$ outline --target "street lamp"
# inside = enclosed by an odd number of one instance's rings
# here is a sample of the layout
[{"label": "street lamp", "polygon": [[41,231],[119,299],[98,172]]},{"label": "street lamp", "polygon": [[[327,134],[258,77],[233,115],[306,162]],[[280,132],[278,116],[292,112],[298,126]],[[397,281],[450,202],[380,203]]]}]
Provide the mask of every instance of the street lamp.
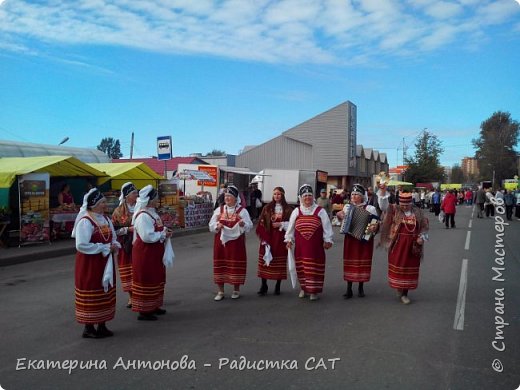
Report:
[{"label": "street lamp", "polygon": [[67,142],[69,139],[69,137],[65,137],[58,145],[58,146],[63,144]]}]

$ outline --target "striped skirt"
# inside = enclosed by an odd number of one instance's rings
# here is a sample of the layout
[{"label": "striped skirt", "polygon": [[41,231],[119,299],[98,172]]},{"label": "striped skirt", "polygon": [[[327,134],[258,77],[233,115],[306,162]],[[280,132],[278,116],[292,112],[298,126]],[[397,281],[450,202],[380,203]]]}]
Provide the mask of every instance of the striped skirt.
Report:
[{"label": "striped skirt", "polygon": [[397,289],[416,289],[418,285],[420,261],[420,256],[416,256],[412,254],[412,247],[415,235],[399,233],[396,242],[388,254],[388,278],[390,286]]},{"label": "striped skirt", "polygon": [[134,243],[132,255],[132,311],[136,312],[149,313],[154,311],[163,305],[164,292],[166,277],[166,271],[162,262],[162,258],[164,253],[164,244],[159,242],[153,243],[145,243],[138,237]]},{"label": "striped skirt", "polygon": [[374,243],[373,239],[367,242],[356,239],[348,235],[345,235],[343,253],[343,280],[350,282],[367,282],[370,280]]}]

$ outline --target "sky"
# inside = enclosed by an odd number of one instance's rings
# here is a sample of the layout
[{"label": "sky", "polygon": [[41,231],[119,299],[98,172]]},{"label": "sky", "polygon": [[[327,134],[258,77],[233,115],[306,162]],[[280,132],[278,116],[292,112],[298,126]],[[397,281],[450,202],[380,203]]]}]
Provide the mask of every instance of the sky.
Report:
[{"label": "sky", "polygon": [[439,138],[444,148],[440,163],[449,167],[474,154],[471,140],[479,136],[481,123],[498,111],[510,113],[513,120],[520,120],[520,0],[383,0],[144,0],[63,0],[0,0],[0,140],[55,144],[68,137],[67,146],[95,148],[106,136],[120,140],[123,157],[129,159],[132,131],[135,135],[133,157],[148,157],[157,155],[157,136],[172,136],[174,156],[204,153],[217,149],[236,155],[247,145],[261,144],[295,126],[348,100],[357,105],[357,143],[386,153],[391,167],[403,162],[403,144],[408,155],[413,154],[416,137],[425,129]]}]

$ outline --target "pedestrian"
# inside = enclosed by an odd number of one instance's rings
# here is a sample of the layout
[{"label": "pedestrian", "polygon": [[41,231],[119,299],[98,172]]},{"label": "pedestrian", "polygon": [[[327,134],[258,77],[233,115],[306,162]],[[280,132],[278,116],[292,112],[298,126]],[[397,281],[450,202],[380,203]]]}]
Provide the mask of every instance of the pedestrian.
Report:
[{"label": "pedestrian", "polygon": [[515,218],[520,221],[520,189],[517,189],[515,192],[516,203],[515,210]]},{"label": "pedestrian", "polygon": [[494,205],[492,200],[494,197],[493,192],[492,194],[491,188],[487,188],[485,194],[485,200],[486,198],[484,205],[486,216],[488,219],[490,216],[494,217],[494,212],[495,210]]},{"label": "pedestrian", "polygon": [[309,184],[304,184],[299,188],[298,195],[299,193],[300,206],[292,211],[287,231],[285,235],[285,240],[288,250],[294,249],[294,255],[297,275],[301,288],[299,295],[303,299],[306,295],[310,294],[310,300],[314,301],[318,299],[318,294],[322,292],[324,283],[325,265],[326,260],[325,249],[329,249],[333,244],[333,232],[331,223],[326,211],[315,203],[312,188]]},{"label": "pedestrian", "polygon": [[131,223],[138,195],[138,191],[132,182],[128,182],[122,185],[119,200],[119,204],[114,211],[112,215],[112,222],[116,231],[117,239],[121,246],[118,256],[118,269],[121,280],[122,290],[130,295],[127,305],[128,308],[131,308],[132,267],[132,253],[133,227]]},{"label": "pedestrian", "polygon": [[166,273],[165,264],[168,264],[167,253],[165,257],[166,245],[171,245],[168,239],[172,236],[172,232],[164,226],[161,219],[156,210],[158,203],[158,193],[150,184],[139,191],[139,197],[136,203],[132,220],[134,228],[133,239],[132,262],[132,311],[139,313],[138,320],[147,321],[157,321],[157,315],[164,315],[167,311],[162,308],[164,297],[164,289],[166,281]]},{"label": "pedestrian", "polygon": [[515,204],[515,197],[512,191],[505,190],[504,198],[504,202],[506,211],[506,216],[507,220],[512,220],[513,208]]},{"label": "pedestrian", "polygon": [[436,217],[438,217],[440,213],[441,199],[441,194],[439,188],[436,188],[434,193],[432,195],[432,204],[434,213]]},{"label": "pedestrian", "polygon": [[[72,233],[77,250],[75,262],[75,313],[77,322],[85,325],[82,338],[101,338],[113,336],[113,332],[106,327],[106,322],[112,320],[115,315],[116,293],[114,277],[114,266],[113,255],[117,254],[120,246],[116,239],[114,228],[109,218],[104,215],[106,207],[106,199],[98,189],[93,188],[83,197],[83,203],[76,218]],[[97,324],[97,329],[93,326]]]},{"label": "pedestrian", "polygon": [[320,196],[316,199],[316,203],[326,211],[329,216],[329,219],[331,216],[331,204],[328,198],[327,197],[327,193],[325,188],[320,189]]},{"label": "pedestrian", "polygon": [[399,198],[399,205],[389,204],[385,185],[381,185],[378,194],[380,206],[385,213],[381,228],[380,244],[388,251],[388,278],[390,287],[396,289],[398,297],[403,304],[409,304],[408,290],[416,289],[418,285],[420,263],[423,255],[423,246],[428,237],[428,220],[423,214],[422,210],[412,205],[411,193],[401,192]]},{"label": "pedestrian", "polygon": [[486,193],[482,186],[479,186],[478,189],[475,194],[475,202],[477,205],[477,218],[483,218],[484,206],[484,205],[486,201]]},{"label": "pedestrian", "polygon": [[224,196],[226,191],[227,185],[226,183],[222,184],[221,183],[219,190],[216,201],[215,200],[214,210],[223,205],[224,205]]},{"label": "pedestrian", "polygon": [[451,228],[455,228],[455,219],[457,200],[454,192],[451,190],[447,192],[447,193],[443,200],[441,205],[441,209],[444,213],[445,217],[444,216],[446,230],[451,226]]},{"label": "pedestrian", "polygon": [[[347,290],[343,297],[348,300],[353,297],[352,286],[354,282],[358,282],[358,297],[364,297],[364,283],[370,281],[374,242],[371,236],[370,241],[363,241],[345,233],[343,249],[343,278],[347,283]],[[377,209],[373,206],[367,204],[366,192],[364,188],[361,184],[354,184],[351,191],[351,202],[345,205],[343,210],[337,213],[338,218],[342,220],[350,213],[350,207],[356,207],[365,210],[377,217],[378,216]],[[375,234],[378,228],[378,224],[373,224],[368,228],[371,233]]]},{"label": "pedestrian", "polygon": [[224,284],[231,284],[233,287],[232,299],[238,299],[240,296],[240,285],[245,284],[247,261],[245,233],[251,230],[253,224],[247,210],[241,206],[241,201],[239,201],[239,191],[234,185],[229,185],[226,191],[224,199],[226,204],[220,207],[214,211],[209,224],[209,230],[215,234],[213,250],[214,263],[213,268],[214,282],[218,288],[218,292],[214,298],[215,302],[224,299]]},{"label": "pedestrian", "polygon": [[288,226],[288,222],[293,208],[287,204],[285,197],[285,190],[281,187],[275,187],[273,191],[272,201],[265,205],[260,215],[259,222],[256,229],[256,233],[260,240],[258,267],[258,277],[261,278],[261,286],[258,295],[265,296],[268,290],[267,280],[276,280],[274,295],[280,295],[281,280],[287,280],[287,249],[284,240],[285,232]]}]

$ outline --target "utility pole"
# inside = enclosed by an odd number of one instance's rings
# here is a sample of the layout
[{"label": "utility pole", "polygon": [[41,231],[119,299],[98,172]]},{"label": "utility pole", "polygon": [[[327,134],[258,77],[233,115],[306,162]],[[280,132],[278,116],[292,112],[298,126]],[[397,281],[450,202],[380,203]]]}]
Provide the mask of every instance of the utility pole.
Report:
[{"label": "utility pole", "polygon": [[130,154],[130,161],[133,157],[133,153],[134,139],[134,132],[131,133],[131,137]]}]

